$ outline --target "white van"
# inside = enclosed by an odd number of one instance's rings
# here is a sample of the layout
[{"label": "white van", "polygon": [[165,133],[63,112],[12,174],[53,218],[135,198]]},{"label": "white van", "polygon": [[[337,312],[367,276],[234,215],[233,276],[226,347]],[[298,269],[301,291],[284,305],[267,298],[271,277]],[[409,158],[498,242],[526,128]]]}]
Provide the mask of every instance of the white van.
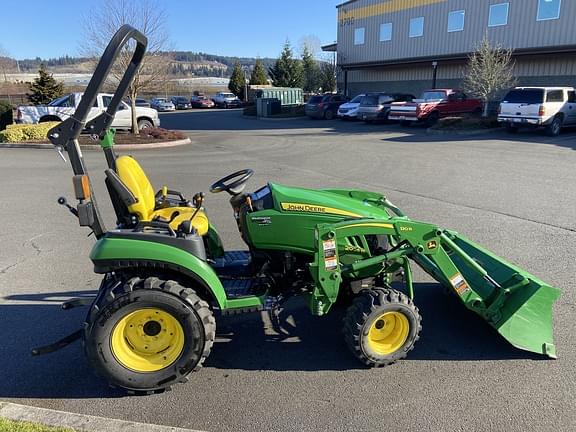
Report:
[{"label": "white van", "polygon": [[558,136],[563,126],[576,125],[576,90],[571,87],[518,87],[509,91],[501,103],[498,112],[498,122],[505,124],[508,131],[515,132],[521,127],[545,127],[549,136]]}]

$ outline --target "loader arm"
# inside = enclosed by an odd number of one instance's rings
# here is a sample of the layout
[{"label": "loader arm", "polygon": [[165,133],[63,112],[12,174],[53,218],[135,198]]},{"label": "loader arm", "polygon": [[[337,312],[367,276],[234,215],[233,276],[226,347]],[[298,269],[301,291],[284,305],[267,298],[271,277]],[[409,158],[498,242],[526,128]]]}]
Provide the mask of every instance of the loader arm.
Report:
[{"label": "loader arm", "polygon": [[[514,346],[525,350],[556,357],[552,328],[552,307],[561,291],[547,284],[524,270],[511,264],[479,245],[453,231],[443,230],[434,225],[410,220],[403,216],[380,222],[373,219],[359,219],[330,224],[321,224],[316,227],[317,248],[310,270],[316,285],[311,296],[311,310],[318,315],[324,315],[336,300],[342,281],[372,277],[397,269],[399,265],[404,267],[407,293],[412,297],[413,290],[409,259],[416,263],[433,278],[453,291],[466,307],[483,318]],[[340,262],[340,244],[351,236],[363,236],[368,235],[387,235],[393,247],[378,255],[367,257],[345,265]]]}]

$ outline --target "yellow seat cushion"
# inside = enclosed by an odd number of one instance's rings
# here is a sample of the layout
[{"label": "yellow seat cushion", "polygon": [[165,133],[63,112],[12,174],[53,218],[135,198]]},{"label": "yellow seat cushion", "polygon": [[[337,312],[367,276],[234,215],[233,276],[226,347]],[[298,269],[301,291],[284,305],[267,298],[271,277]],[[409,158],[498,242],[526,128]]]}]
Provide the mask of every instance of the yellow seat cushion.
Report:
[{"label": "yellow seat cushion", "polygon": [[[116,158],[116,170],[118,175],[121,180],[136,198],[137,202],[128,207],[128,211],[136,216],[141,221],[163,220],[170,221],[176,211],[179,214],[170,222],[170,226],[176,230],[183,221],[189,219],[197,209],[190,207],[169,207],[155,210],[156,203],[154,189],[144,171],[138,162],[131,156],[123,155]],[[204,235],[208,232],[209,224],[208,218],[203,210],[199,210],[191,223],[199,235]]]},{"label": "yellow seat cushion", "polygon": [[[150,220],[158,219],[167,221],[173,218],[174,213],[178,213],[170,223],[171,226],[175,231],[182,222],[189,219],[194,213],[196,209],[192,207],[169,207],[154,211]],[[199,210],[192,221],[192,225],[200,236],[204,235],[208,232],[209,226],[209,222],[208,218],[203,210]]]}]

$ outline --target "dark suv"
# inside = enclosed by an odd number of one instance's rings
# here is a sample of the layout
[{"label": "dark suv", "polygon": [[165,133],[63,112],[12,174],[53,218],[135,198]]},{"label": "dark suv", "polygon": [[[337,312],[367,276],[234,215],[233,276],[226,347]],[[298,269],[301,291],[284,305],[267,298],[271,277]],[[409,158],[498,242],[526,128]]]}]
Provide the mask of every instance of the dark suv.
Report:
[{"label": "dark suv", "polygon": [[336,117],[339,107],[348,100],[344,96],[337,94],[327,94],[323,95],[313,95],[308,101],[305,107],[305,111],[306,115],[312,118],[321,118],[330,120]]},{"label": "dark suv", "polygon": [[171,100],[177,110],[187,109],[191,108],[190,102],[187,97],[180,96],[176,96],[171,98]]},{"label": "dark suv", "polygon": [[389,93],[382,92],[380,93],[368,93],[362,100],[357,113],[357,118],[366,122],[371,123],[377,121],[387,121],[391,105],[394,102],[411,102],[415,97],[409,94]]}]

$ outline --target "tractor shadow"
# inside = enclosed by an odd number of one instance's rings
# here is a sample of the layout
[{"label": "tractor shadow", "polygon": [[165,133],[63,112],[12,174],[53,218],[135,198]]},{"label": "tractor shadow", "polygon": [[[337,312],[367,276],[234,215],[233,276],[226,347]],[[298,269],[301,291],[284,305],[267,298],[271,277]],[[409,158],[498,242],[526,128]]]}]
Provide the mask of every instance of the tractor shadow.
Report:
[{"label": "tractor shadow", "polygon": [[62,399],[106,398],[126,396],[123,392],[111,388],[93,373],[87,362],[80,343],[76,341],[63,349],[50,354],[34,357],[30,354],[32,348],[52,343],[78,330],[84,320],[87,309],[81,307],[66,311],[62,310],[60,306],[63,300],[95,295],[96,291],[81,291],[31,295],[11,295],[1,299],[9,302],[0,304],[0,339],[2,340],[0,378],[0,398],[12,399],[31,398]]},{"label": "tractor shadow", "polygon": [[[80,328],[85,316],[87,308],[77,308],[64,312],[59,306],[65,299],[92,295],[96,292],[81,291],[31,295],[12,295],[4,298],[7,302],[0,305],[0,337],[2,341],[2,367],[0,371],[0,399],[23,399],[30,398],[63,399],[112,398],[126,397],[126,392],[109,387],[104,380],[96,376],[88,364],[79,342],[47,355],[31,357],[31,349],[54,342]],[[341,332],[345,308],[337,305],[324,318],[311,315],[303,299],[297,298],[288,302],[276,320],[270,320],[268,313],[217,317],[217,339],[210,356],[205,363],[206,369],[290,371],[344,371],[364,368],[352,355],[345,346]],[[407,361],[470,361],[523,359],[540,360],[544,357],[516,349],[510,345],[486,323],[459,303],[457,299],[443,295],[439,284],[418,284],[415,288],[417,304],[423,318],[423,330],[414,350],[410,352]]]},{"label": "tractor shadow", "polygon": [[[255,314],[241,316],[221,317],[218,321],[218,338],[205,366],[222,369],[289,371],[339,371],[365,368],[353,356],[344,343],[341,331],[345,308],[336,306],[326,317],[316,317],[311,315],[305,302],[296,298],[288,303],[278,318],[279,325],[271,325],[267,318],[262,318]],[[510,360],[519,359],[544,360],[545,357],[514,348],[481,318],[465,308],[457,298],[445,295],[440,284],[415,284],[416,303],[422,316],[422,332],[414,350],[409,353],[408,360],[457,361]]]}]

